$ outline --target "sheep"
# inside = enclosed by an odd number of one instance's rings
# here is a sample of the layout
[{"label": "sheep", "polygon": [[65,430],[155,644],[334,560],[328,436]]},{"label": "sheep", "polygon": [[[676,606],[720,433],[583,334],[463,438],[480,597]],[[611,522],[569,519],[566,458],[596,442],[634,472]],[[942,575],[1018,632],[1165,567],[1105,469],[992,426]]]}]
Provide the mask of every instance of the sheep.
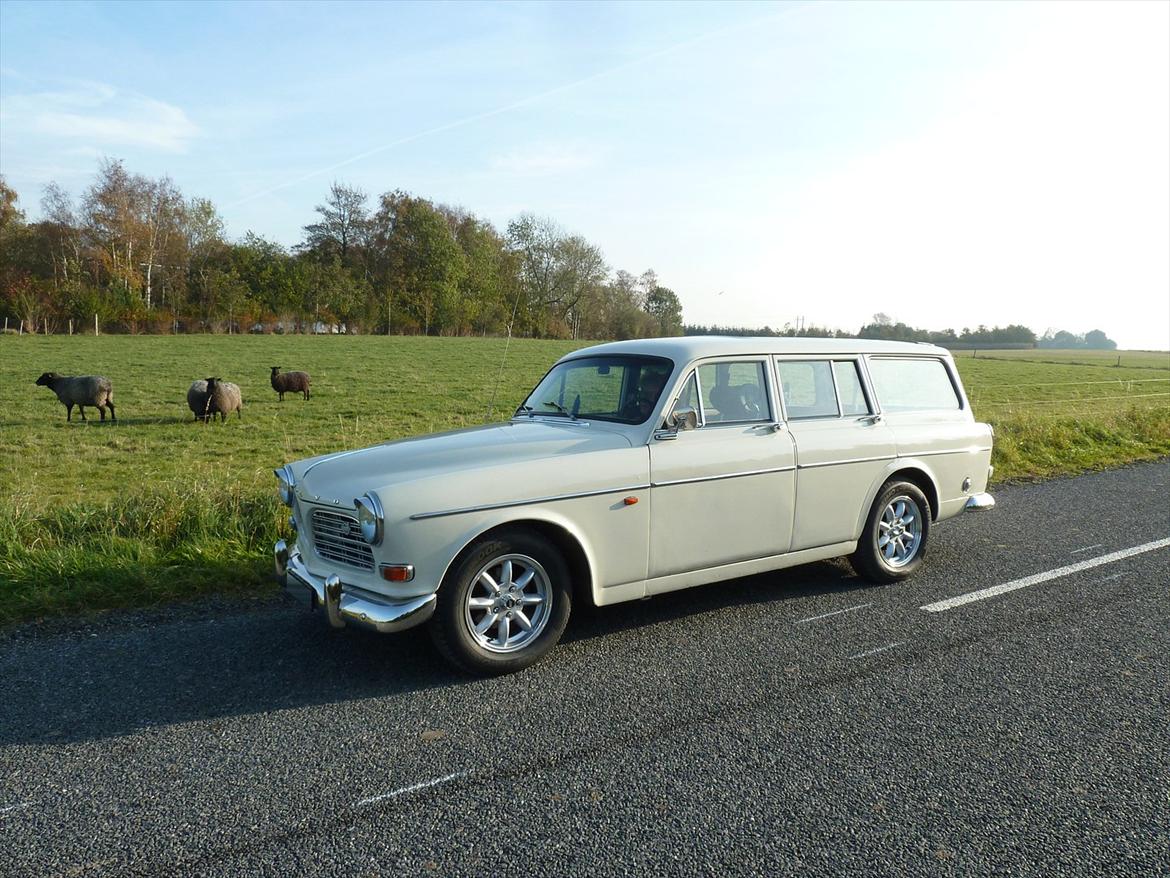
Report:
[{"label": "sheep", "polygon": [[271,386],[279,395],[279,400],[283,401],[285,392],[302,392],[305,400],[310,399],[310,387],[311,379],[307,372],[296,371],[280,374],[281,366],[272,366],[271,371]]},{"label": "sheep", "polygon": [[67,421],[71,421],[72,409],[74,405],[78,406],[82,421],[87,420],[83,407],[88,405],[97,407],[101,416],[101,421],[105,421],[105,407],[109,408],[111,420],[116,422],[115,408],[113,400],[112,382],[104,376],[63,376],[53,372],[45,372],[34,382],[38,386],[46,386],[53,390],[62,404],[67,406]]},{"label": "sheep", "polygon": [[221,422],[227,420],[227,415],[234,411],[238,418],[242,418],[242,397],[240,389],[236,384],[223,381],[219,378],[209,377],[206,381],[208,399],[206,411],[207,416],[213,419],[216,413],[220,414]]},{"label": "sheep", "polygon": [[208,381],[204,379],[198,379],[191,384],[187,393],[187,403],[196,420],[206,421],[208,417],[209,394],[207,388]]}]

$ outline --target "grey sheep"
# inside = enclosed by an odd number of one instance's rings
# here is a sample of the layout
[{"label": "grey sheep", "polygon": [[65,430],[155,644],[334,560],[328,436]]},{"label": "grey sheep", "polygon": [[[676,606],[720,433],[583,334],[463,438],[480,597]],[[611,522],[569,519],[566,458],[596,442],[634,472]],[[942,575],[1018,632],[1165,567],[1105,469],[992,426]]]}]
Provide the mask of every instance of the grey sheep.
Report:
[{"label": "grey sheep", "polygon": [[208,417],[214,420],[214,415],[218,413],[222,421],[226,421],[228,414],[235,412],[238,418],[242,418],[242,396],[239,386],[231,382],[226,382],[219,378],[209,377],[206,381],[208,400],[206,411]]},{"label": "grey sheep", "polygon": [[87,405],[97,407],[101,416],[101,421],[105,421],[105,407],[109,408],[111,420],[116,422],[115,408],[113,400],[112,382],[104,376],[63,376],[53,372],[45,372],[34,383],[39,386],[46,386],[53,390],[62,404],[67,406],[67,421],[71,421],[72,409],[74,405],[78,406],[82,421],[87,420],[84,409]]},{"label": "grey sheep", "polygon": [[284,373],[280,373],[281,366],[272,366],[271,371],[271,386],[279,395],[279,400],[283,401],[285,392],[301,392],[305,400],[310,399],[310,386],[311,380],[308,373],[301,371],[295,371]]},{"label": "grey sheep", "polygon": [[188,405],[196,420],[207,420],[209,399],[206,379],[198,379],[191,384],[187,393],[187,399]]}]

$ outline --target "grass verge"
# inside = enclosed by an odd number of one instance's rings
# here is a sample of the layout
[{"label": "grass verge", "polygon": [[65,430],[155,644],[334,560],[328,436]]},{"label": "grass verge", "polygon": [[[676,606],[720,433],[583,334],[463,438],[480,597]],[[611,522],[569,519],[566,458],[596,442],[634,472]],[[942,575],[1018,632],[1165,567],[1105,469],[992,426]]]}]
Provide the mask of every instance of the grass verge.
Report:
[{"label": "grass verge", "polygon": [[284,511],[273,494],[216,487],[192,487],[173,483],[104,502],[78,502],[37,510],[28,505],[17,506],[0,520],[0,624],[48,616],[70,615],[123,607],[143,607],[208,595],[256,594],[272,588],[271,544],[286,529]]},{"label": "grass verge", "polygon": [[1114,413],[1099,413],[1093,416],[1017,413],[989,419],[996,429],[993,456],[997,482],[1033,480],[1098,470],[1133,462],[1156,459],[1170,454],[1170,406],[1133,406]]}]

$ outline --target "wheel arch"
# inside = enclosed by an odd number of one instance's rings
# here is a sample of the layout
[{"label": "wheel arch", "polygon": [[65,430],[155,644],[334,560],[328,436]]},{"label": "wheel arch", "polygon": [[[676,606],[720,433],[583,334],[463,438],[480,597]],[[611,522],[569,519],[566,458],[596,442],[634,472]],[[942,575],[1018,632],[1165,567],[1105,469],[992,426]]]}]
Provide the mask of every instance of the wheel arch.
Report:
[{"label": "wheel arch", "polygon": [[524,517],[495,523],[472,535],[450,561],[442,577],[440,587],[482,540],[514,530],[525,530],[539,534],[555,546],[562,555],[569,569],[574,603],[584,602],[591,606],[596,604],[593,593],[593,563],[581,537],[565,523],[538,517]]},{"label": "wheel arch", "polygon": [[925,466],[917,463],[909,463],[900,460],[892,462],[870,488],[866,502],[860,511],[855,533],[862,534],[874,501],[884,485],[895,479],[902,479],[916,485],[924,494],[930,507],[931,521],[937,521],[939,513],[939,490],[934,477]]}]

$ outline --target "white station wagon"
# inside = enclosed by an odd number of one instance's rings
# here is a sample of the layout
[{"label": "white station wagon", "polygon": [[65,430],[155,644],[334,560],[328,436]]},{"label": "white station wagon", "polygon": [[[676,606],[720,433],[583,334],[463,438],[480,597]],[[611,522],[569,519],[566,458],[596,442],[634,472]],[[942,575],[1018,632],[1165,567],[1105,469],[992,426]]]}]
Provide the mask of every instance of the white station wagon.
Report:
[{"label": "white station wagon", "polygon": [[703,337],[616,342],[574,351],[552,367],[508,422],[415,438],[298,461],[276,470],[282,501],[291,508],[295,542],[275,544],[276,571],[287,589],[323,612],[332,626],[358,625],[389,633],[427,622],[440,652],[462,668],[479,673],[503,673],[527,666],[552,649],[565,629],[573,600],[605,605],[848,554],[859,575],[881,583],[904,579],[923,562],[932,525],[966,510],[988,508],[992,428],[974,420],[951,357],[943,348],[922,344],[847,340]]}]

